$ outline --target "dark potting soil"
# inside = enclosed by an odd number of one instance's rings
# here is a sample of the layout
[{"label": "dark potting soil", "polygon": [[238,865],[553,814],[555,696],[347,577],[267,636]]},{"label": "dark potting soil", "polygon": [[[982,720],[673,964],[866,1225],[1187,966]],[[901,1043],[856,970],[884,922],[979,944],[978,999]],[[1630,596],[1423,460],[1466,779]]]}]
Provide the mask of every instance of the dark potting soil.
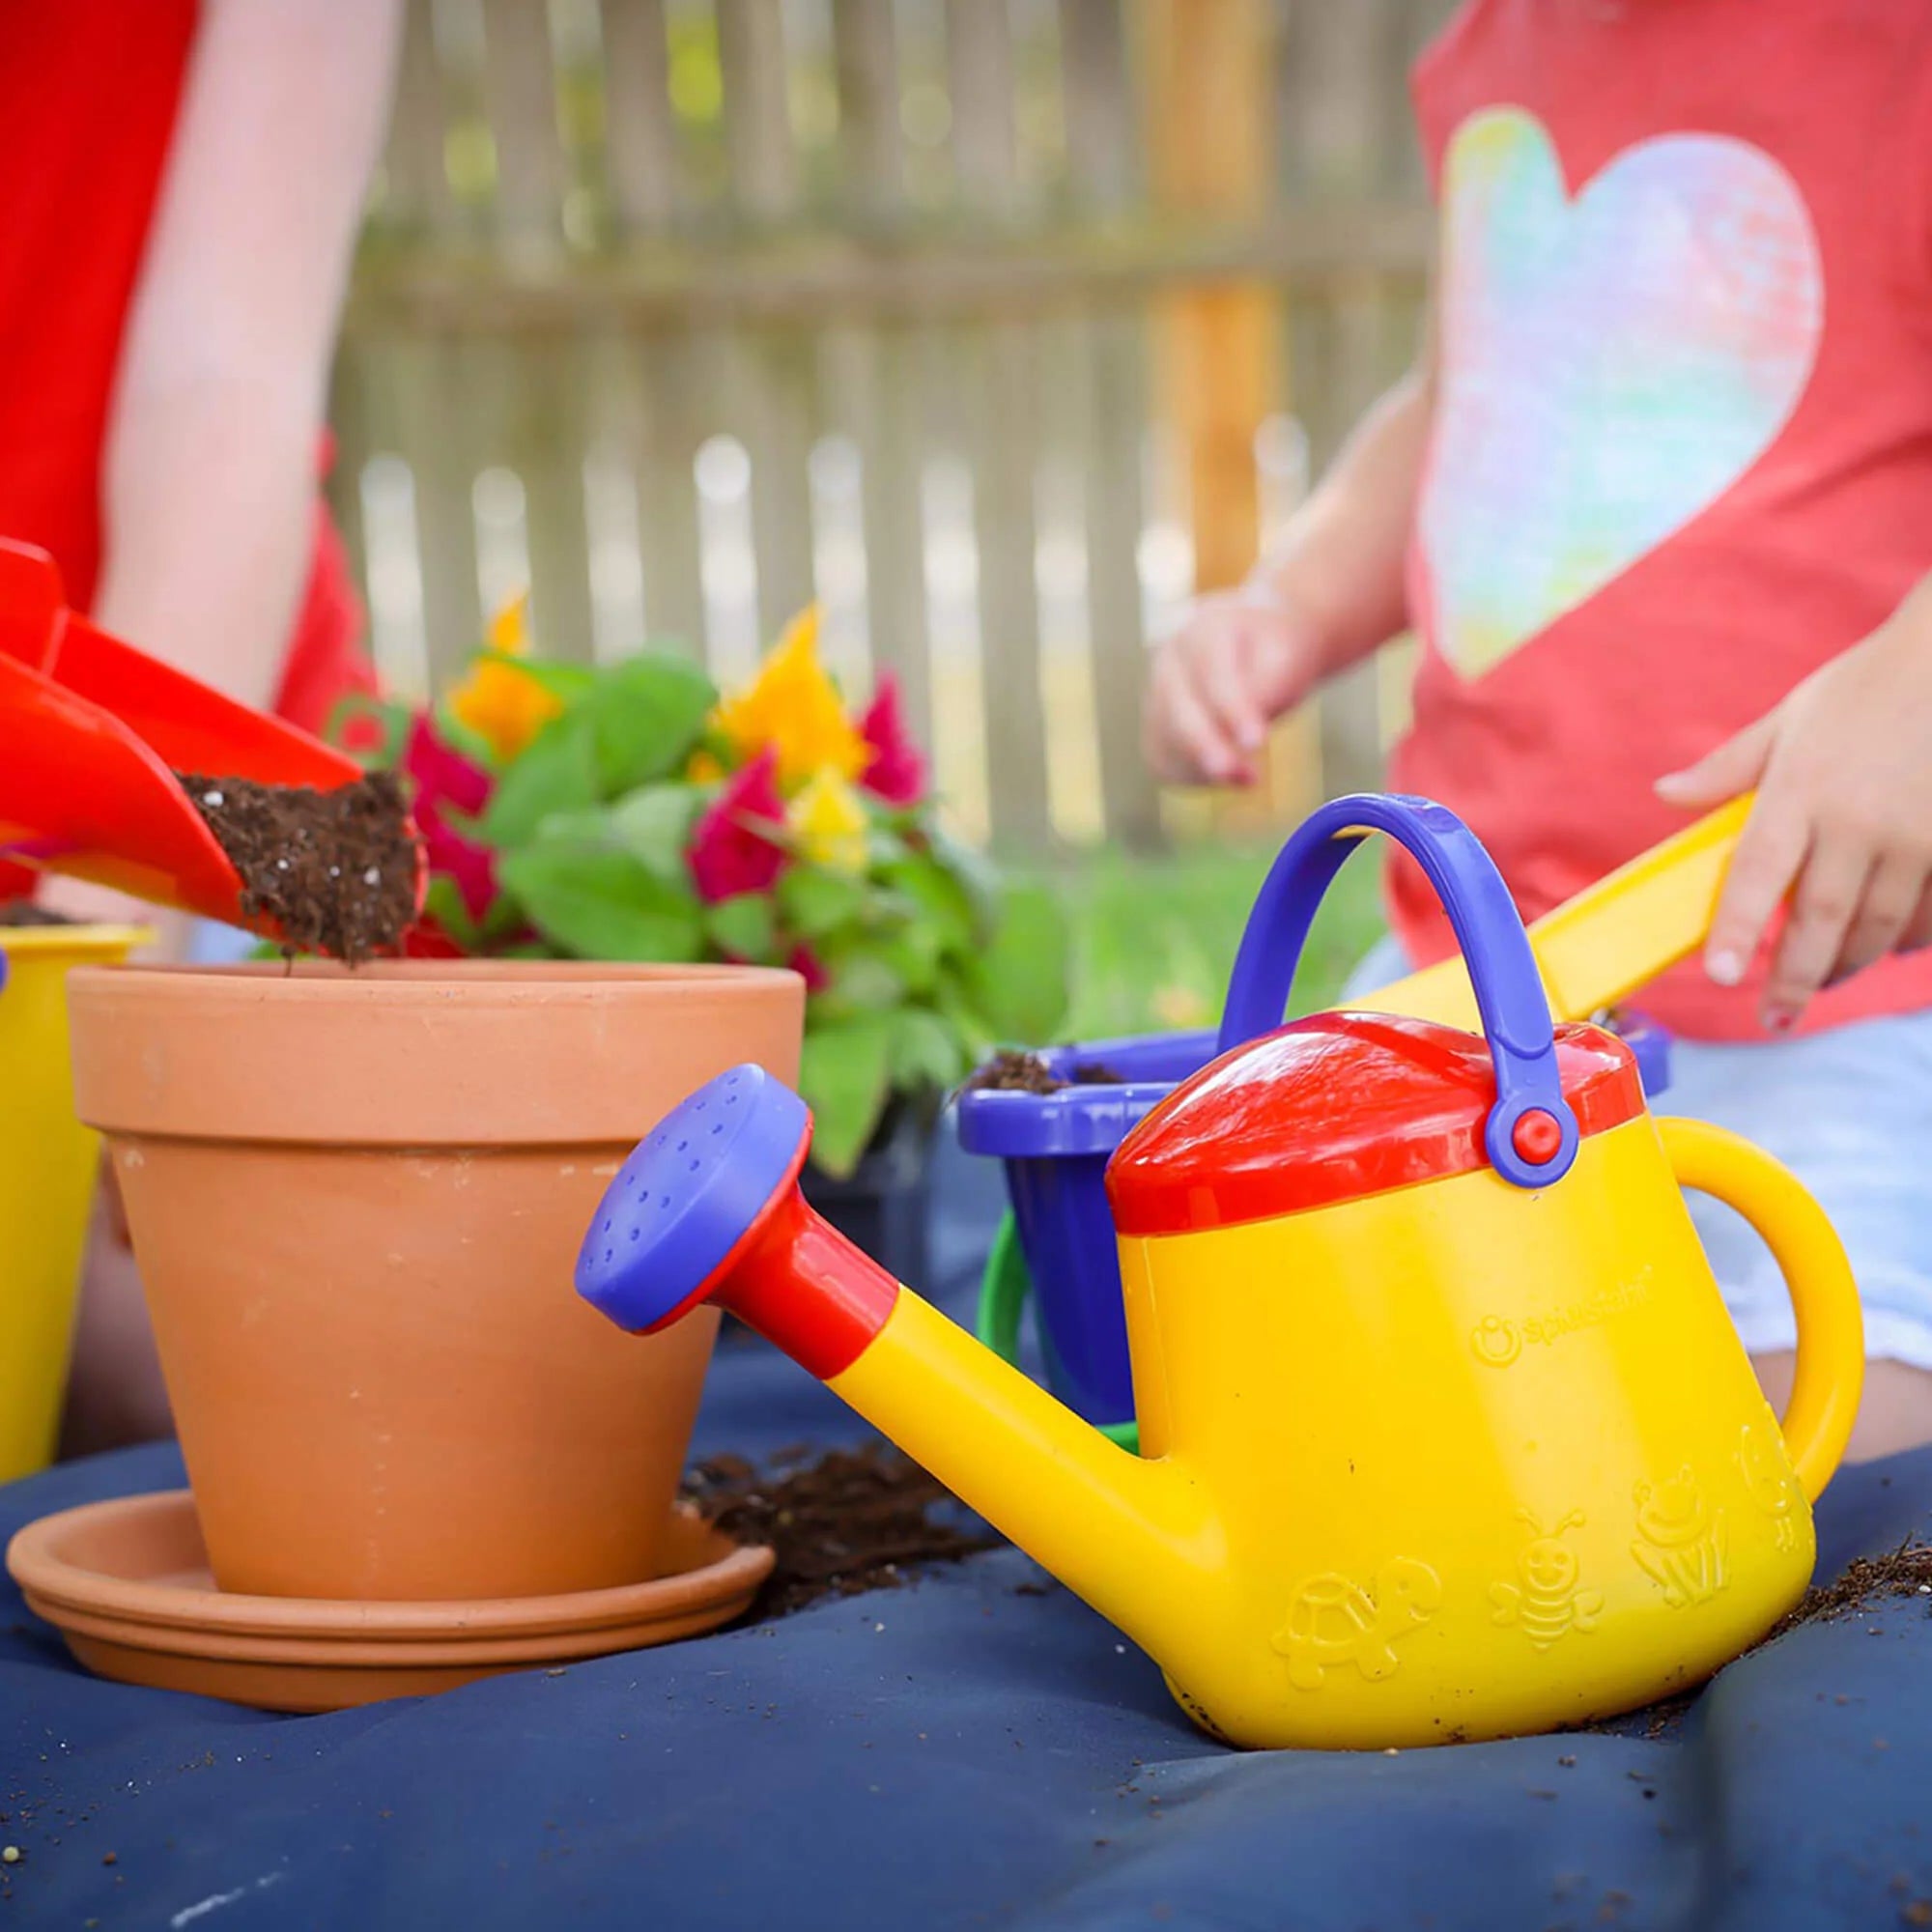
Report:
[{"label": "dark potting soil", "polygon": [[394,952],[414,919],[417,849],[401,782],[393,774],[379,772],[334,790],[270,786],[234,779],[180,775],[181,782],[238,872],[242,886],[241,908],[246,921],[273,923],[288,952],[325,952],[354,966],[379,953]]},{"label": "dark potting soil", "polygon": [[931,1506],[952,1501],[948,1491],[917,1464],[884,1442],[855,1450],[831,1452],[812,1462],[762,1475],[741,1458],[721,1455],[688,1472],[684,1493],[724,1531],[741,1542],[773,1548],[777,1562],[754,1609],[759,1620],[781,1618],[826,1597],[845,1597],[903,1584],[908,1567],[956,1560],[995,1545],[997,1540],[927,1519]]},{"label": "dark potting soil", "polygon": [[1908,1542],[1882,1555],[1857,1558],[1834,1582],[1807,1590],[1801,1603],[1775,1626],[1765,1642],[1807,1623],[1834,1621],[1862,1611],[1882,1601],[1903,1596],[1925,1596],[1928,1609],[1932,1611],[1932,1546]]},{"label": "dark potting soil", "polygon": [[42,908],[29,899],[20,898],[0,901],[0,928],[40,928],[71,925],[78,923],[63,915]]},{"label": "dark potting soil", "polygon": [[1062,1080],[1052,1073],[1041,1054],[1008,1049],[995,1055],[968,1083],[969,1087],[998,1091],[1015,1091],[1043,1095],[1061,1092],[1070,1085],[1122,1085],[1121,1075],[1099,1063],[1080,1063],[1074,1067],[1072,1081]]}]

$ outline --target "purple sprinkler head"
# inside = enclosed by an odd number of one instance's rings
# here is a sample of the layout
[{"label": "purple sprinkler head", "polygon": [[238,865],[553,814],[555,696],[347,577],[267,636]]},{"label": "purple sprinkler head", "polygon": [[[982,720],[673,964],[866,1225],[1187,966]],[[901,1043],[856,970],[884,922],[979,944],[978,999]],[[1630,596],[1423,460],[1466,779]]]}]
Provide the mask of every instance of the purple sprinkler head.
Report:
[{"label": "purple sprinkler head", "polygon": [[633,1333],[658,1330],[707,1300],[720,1302],[822,1378],[840,1373],[877,1333],[896,1298],[897,1283],[809,1208],[796,1183],[810,1142],[811,1115],[797,1094],[762,1068],[748,1063],[720,1075],[689,1096],[640,1142],[604,1194],[581,1248],[575,1274],[577,1293],[617,1325]]}]

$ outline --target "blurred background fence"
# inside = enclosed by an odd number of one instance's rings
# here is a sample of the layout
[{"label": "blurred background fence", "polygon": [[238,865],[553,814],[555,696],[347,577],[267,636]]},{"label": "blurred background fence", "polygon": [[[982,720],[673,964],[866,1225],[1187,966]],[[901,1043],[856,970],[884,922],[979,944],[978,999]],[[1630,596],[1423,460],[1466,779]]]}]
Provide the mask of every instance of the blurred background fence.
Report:
[{"label": "blurred background fence", "polygon": [[858,692],[883,668],[895,671],[961,831],[1012,849],[1153,842],[1178,828],[1264,829],[1328,792],[1373,781],[1400,700],[1400,669],[1366,668],[1279,732],[1263,793],[1236,804],[1158,797],[1140,760],[1138,713],[1149,644],[1194,590],[1237,580],[1357,412],[1406,363],[1413,343],[1431,225],[1406,109],[1406,70],[1448,0],[412,0],[393,128],[353,293],[334,396],[336,502],[365,584],[384,672],[410,694],[438,683],[476,643],[487,611],[527,582],[541,649],[597,660],[670,642],[737,679],[791,611],[817,596],[833,668]]}]

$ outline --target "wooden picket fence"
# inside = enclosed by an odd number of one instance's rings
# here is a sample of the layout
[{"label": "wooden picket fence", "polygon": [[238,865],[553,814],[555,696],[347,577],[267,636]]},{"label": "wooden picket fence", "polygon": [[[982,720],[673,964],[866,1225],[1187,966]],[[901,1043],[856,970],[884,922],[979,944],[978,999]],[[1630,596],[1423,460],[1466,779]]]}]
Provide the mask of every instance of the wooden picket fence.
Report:
[{"label": "wooden picket fence", "polygon": [[[1148,643],[1196,588],[1236,578],[1352,417],[1408,356],[1432,228],[1406,111],[1406,71],[1446,0],[412,0],[390,140],[349,307],[334,397],[336,502],[367,590],[382,667],[400,690],[426,690],[472,649],[490,607],[526,582],[543,648],[600,660],[664,641],[701,655],[721,680],[741,677],[790,611],[817,597],[834,668],[858,690],[891,668],[962,829],[1009,844],[1151,839],[1178,818],[1144,772],[1138,720]],[[1359,673],[1281,734],[1264,814],[1374,776],[1388,720],[1383,680]]]}]

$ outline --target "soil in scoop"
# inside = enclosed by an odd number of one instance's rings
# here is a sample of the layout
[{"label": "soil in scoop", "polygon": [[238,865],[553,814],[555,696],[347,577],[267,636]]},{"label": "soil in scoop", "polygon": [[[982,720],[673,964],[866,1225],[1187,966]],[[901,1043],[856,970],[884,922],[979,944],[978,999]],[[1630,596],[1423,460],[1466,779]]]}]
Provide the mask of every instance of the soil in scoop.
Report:
[{"label": "soil in scoop", "polygon": [[1085,1063],[1075,1065],[1071,1082],[1060,1079],[1051,1072],[1043,1057],[1036,1053],[1009,1050],[1000,1052],[968,1082],[975,1089],[1021,1092],[1044,1095],[1063,1091],[1070,1085],[1122,1085],[1121,1076],[1101,1064]]},{"label": "soil in scoop", "polygon": [[773,1548],[777,1564],[755,1605],[762,1621],[783,1617],[828,1596],[845,1597],[902,1584],[906,1567],[952,1561],[996,1545],[996,1539],[927,1520],[930,1506],[952,1501],[949,1492],[921,1467],[883,1442],[853,1451],[834,1451],[808,1464],[761,1476],[743,1459],[724,1455],[699,1464],[687,1476],[686,1494],[725,1532],[740,1542]]},{"label": "soil in scoop", "polygon": [[78,923],[63,915],[41,908],[29,899],[20,898],[0,901],[0,928],[41,928],[71,925]]},{"label": "soil in scoop", "polygon": [[414,919],[417,854],[401,782],[390,773],[374,773],[335,790],[270,786],[233,779],[181,775],[180,781],[241,877],[243,919],[276,925],[288,953],[324,952],[353,965],[396,949]]}]

